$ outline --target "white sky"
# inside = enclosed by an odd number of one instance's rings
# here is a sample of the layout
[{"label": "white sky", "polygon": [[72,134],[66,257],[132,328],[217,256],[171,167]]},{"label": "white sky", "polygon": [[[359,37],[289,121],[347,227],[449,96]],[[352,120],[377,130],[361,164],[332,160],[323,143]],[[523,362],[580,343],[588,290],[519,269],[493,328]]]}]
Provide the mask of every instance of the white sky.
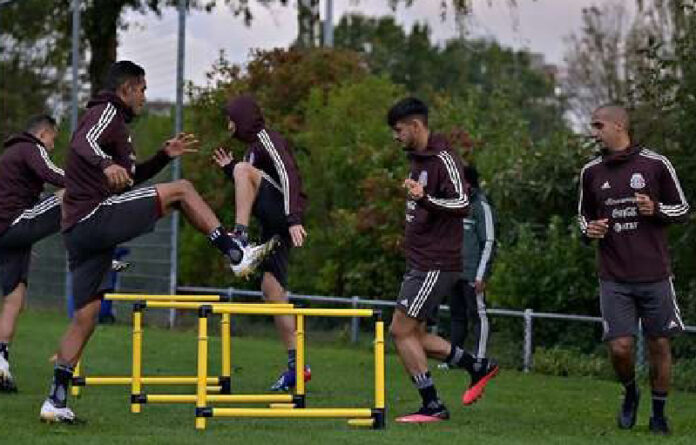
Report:
[{"label": "white sky", "polygon": [[[274,6],[269,8],[258,6],[254,0],[250,0],[255,18],[251,27],[247,27],[223,5],[210,14],[198,11],[191,13],[187,18],[185,78],[199,84],[205,83],[205,74],[218,56],[220,50],[224,49],[228,58],[234,62],[245,63],[252,48],[287,47],[296,37],[296,0],[290,0],[288,7]],[[473,0],[473,15],[468,18],[468,28],[472,37],[486,37],[515,48],[524,48],[544,54],[549,63],[562,64],[565,46],[564,40],[570,33],[578,31],[581,24],[581,9],[592,4],[601,4],[607,0],[517,0],[517,8],[509,8],[506,0]],[[175,9],[168,9],[159,20],[155,15],[144,16],[130,12],[126,19],[131,25],[129,29],[120,33],[119,59],[131,59],[144,66],[147,72],[149,99],[173,99],[175,95],[177,16]],[[435,41],[442,41],[458,35],[453,13],[449,13],[445,22],[440,19],[440,0],[417,0],[411,8],[401,7],[394,12],[389,8],[387,0],[334,0],[334,23],[338,23],[342,15],[349,12],[359,12],[371,16],[395,15],[397,22],[409,28],[416,22],[428,22]],[[635,0],[613,0],[624,2],[630,11],[634,9]],[[322,19],[325,6],[321,0]]]}]

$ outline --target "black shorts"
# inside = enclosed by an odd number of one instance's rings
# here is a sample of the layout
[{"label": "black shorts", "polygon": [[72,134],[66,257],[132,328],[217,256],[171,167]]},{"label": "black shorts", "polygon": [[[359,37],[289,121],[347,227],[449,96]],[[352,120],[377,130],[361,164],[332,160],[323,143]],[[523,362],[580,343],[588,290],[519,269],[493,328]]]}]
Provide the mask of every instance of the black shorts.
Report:
[{"label": "black shorts", "polygon": [[68,231],[63,234],[67,250],[71,275],[75,308],[79,309],[90,302],[102,297],[103,293],[112,289],[108,276],[114,251],[117,246],[140,235],[153,231],[160,216],[159,201],[155,187],[144,187],[108,198]]},{"label": "black shorts", "polygon": [[271,273],[285,290],[287,289],[288,279],[288,266],[292,241],[289,234],[289,228],[284,207],[284,197],[278,185],[270,178],[264,174],[256,199],[253,206],[252,213],[258,219],[261,229],[261,242],[265,243],[276,235],[280,237],[280,245],[262,263],[259,268],[261,271]]},{"label": "black shorts", "polygon": [[604,280],[600,280],[600,302],[604,332],[603,340],[608,341],[619,337],[634,336],[638,335],[638,320],[641,320],[643,330],[648,337],[669,337],[684,331],[684,326],[676,299],[673,284],[671,279],[661,281],[648,283],[626,283]]},{"label": "black shorts", "polygon": [[13,221],[9,228],[0,235],[0,279],[3,295],[9,295],[21,282],[28,284],[28,275],[30,263],[32,245],[44,238],[59,231],[60,227],[61,213],[60,202],[56,196],[52,195],[40,201],[35,207],[26,210]]},{"label": "black shorts", "polygon": [[427,271],[422,271],[411,269],[404,275],[398,299],[397,304],[409,317],[424,321],[435,319],[438,307],[445,297],[457,295],[462,292],[461,284],[462,278],[460,272],[435,270]]}]

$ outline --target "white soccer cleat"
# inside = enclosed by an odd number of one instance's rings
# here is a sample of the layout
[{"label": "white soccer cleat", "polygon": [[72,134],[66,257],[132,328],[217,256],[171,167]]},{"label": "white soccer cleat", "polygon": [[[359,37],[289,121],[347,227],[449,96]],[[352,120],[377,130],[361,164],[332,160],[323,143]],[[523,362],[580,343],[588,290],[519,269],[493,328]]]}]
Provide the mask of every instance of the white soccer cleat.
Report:
[{"label": "white soccer cleat", "polygon": [[0,392],[16,392],[17,389],[13,378],[9,368],[9,362],[0,354]]},{"label": "white soccer cleat", "polygon": [[246,278],[252,274],[260,263],[270,254],[272,253],[279,243],[279,238],[275,236],[264,244],[258,245],[249,244],[245,245],[238,243],[243,255],[242,260],[237,264],[231,264],[230,267],[234,274],[239,277]]},{"label": "white soccer cleat", "polygon": [[71,424],[76,422],[76,417],[72,410],[68,407],[60,408],[56,407],[50,399],[46,399],[41,407],[40,416],[41,420],[48,423],[69,423]]}]

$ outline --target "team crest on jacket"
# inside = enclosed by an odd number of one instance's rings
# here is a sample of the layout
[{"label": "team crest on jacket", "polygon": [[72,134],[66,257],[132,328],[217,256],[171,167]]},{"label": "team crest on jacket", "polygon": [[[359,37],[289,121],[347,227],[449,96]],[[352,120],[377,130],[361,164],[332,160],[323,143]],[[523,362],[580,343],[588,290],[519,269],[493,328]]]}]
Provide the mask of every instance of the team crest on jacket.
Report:
[{"label": "team crest on jacket", "polygon": [[428,180],[428,175],[426,170],[420,172],[418,180],[419,184],[423,186],[423,187],[427,186]]},{"label": "team crest on jacket", "polygon": [[646,185],[645,179],[644,178],[641,173],[634,173],[631,178],[630,181],[630,187],[637,190],[639,189],[643,189]]}]

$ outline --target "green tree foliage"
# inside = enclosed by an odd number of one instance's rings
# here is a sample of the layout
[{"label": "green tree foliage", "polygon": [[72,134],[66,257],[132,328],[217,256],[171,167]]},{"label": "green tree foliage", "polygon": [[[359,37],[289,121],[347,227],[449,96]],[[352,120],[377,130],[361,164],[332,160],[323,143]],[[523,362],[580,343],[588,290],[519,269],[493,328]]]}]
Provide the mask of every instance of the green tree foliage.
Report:
[{"label": "green tree foliage", "polygon": [[496,104],[489,102],[488,98],[495,99],[492,95],[505,95],[509,105],[520,109],[535,137],[542,137],[564,126],[562,119],[563,101],[555,96],[552,73],[542,66],[533,66],[532,58],[528,52],[517,52],[489,41],[477,40],[452,39],[439,46],[432,43],[430,38],[431,30],[427,25],[415,24],[409,33],[398,25],[392,17],[372,18],[359,15],[349,15],[342,18],[335,32],[335,47],[348,48],[363,54],[372,72],[379,75],[387,75],[397,84],[404,85],[409,92],[428,99],[439,94],[467,98],[473,96],[482,112],[494,110]]}]

